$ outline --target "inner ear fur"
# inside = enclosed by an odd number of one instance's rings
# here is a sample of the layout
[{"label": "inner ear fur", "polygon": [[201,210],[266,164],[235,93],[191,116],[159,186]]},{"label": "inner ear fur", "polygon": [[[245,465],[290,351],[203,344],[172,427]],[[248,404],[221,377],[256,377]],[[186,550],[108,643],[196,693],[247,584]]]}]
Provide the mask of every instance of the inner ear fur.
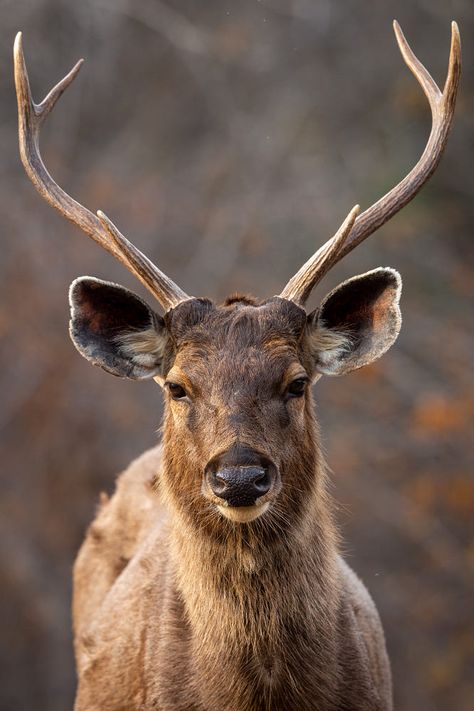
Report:
[{"label": "inner ear fur", "polygon": [[380,357],[395,341],[401,328],[401,315],[399,305],[402,282],[399,273],[391,268],[378,268],[364,274],[356,276],[342,283],[327,295],[317,310],[308,316],[309,343],[317,372],[328,375],[341,375],[368,364]]},{"label": "inner ear fur", "polygon": [[70,335],[76,347],[82,355],[95,365],[118,377],[137,379],[153,378],[160,375],[164,351],[167,340],[167,331],[163,319],[157,314],[138,296],[122,286],[90,277],[80,277],[70,285],[69,300],[71,310]]}]

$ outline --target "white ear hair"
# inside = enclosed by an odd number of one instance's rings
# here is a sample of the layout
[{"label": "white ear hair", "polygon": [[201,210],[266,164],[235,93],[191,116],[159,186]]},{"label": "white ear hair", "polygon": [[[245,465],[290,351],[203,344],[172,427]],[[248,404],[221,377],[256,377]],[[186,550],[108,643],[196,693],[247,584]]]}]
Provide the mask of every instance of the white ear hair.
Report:
[{"label": "white ear hair", "polygon": [[136,365],[148,367],[152,367],[155,362],[163,357],[165,344],[164,339],[160,337],[156,330],[151,327],[147,329],[123,332],[114,338],[115,343],[119,346],[122,354],[127,358],[133,361]]},{"label": "white ear hair", "polygon": [[352,342],[350,334],[339,331],[334,331],[324,326],[324,323],[319,323],[316,329],[310,335],[309,341],[311,350],[318,353],[318,369],[321,374],[332,374],[334,366],[344,354],[350,352]]}]

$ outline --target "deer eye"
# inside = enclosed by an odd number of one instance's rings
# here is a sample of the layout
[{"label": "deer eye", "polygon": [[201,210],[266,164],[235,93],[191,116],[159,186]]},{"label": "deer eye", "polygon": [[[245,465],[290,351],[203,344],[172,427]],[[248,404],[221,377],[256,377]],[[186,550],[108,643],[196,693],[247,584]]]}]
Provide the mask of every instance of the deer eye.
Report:
[{"label": "deer eye", "polygon": [[306,384],[309,380],[305,377],[301,377],[292,381],[289,385],[287,389],[287,395],[292,398],[298,397],[302,397],[304,395],[306,388]]},{"label": "deer eye", "polygon": [[171,382],[166,382],[166,385],[173,400],[179,400],[185,398],[187,394],[185,390],[182,386],[177,383]]}]

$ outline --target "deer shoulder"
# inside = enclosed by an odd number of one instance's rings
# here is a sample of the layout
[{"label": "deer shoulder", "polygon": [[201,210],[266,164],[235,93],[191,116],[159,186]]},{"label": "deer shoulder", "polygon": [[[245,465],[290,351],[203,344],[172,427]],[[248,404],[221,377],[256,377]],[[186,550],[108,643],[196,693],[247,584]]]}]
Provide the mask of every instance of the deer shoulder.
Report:
[{"label": "deer shoulder", "polygon": [[111,497],[102,493],[96,516],[89,528],[74,565],[74,589],[73,612],[74,626],[76,633],[81,632],[90,625],[103,600],[116,580],[140,547],[147,535],[153,527],[165,525],[166,511],[161,501],[158,482],[162,456],[161,445],[147,451],[133,461],[125,471],[117,478],[115,491]]}]

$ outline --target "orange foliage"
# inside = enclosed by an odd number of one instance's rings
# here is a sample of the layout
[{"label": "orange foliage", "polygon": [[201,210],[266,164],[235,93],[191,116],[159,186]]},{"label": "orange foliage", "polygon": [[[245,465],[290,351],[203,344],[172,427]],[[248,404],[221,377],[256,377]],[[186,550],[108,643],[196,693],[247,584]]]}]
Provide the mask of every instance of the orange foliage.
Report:
[{"label": "orange foliage", "polygon": [[442,434],[462,430],[469,421],[469,415],[472,418],[474,407],[474,399],[471,397],[450,397],[436,393],[428,393],[422,395],[416,402],[412,415],[412,426],[415,433],[420,434]]}]

